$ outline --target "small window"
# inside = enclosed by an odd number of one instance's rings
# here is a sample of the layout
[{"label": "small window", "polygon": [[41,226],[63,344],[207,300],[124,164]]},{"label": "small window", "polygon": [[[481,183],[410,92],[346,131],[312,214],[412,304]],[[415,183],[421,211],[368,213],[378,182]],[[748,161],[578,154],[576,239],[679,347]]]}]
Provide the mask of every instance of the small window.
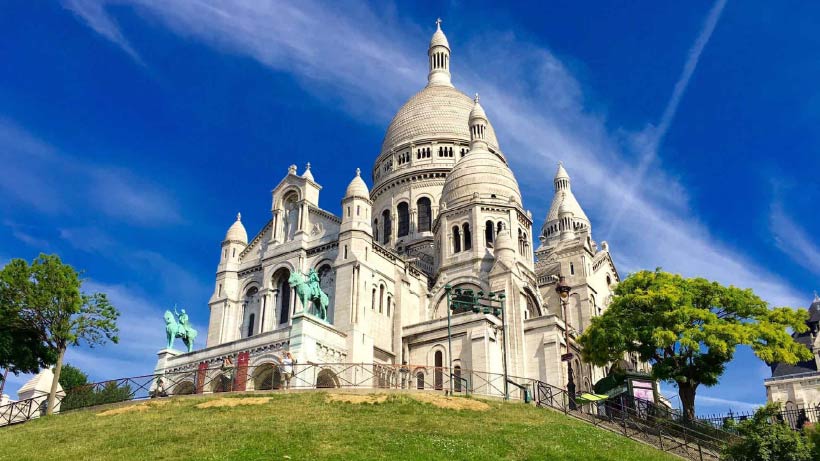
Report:
[{"label": "small window", "polygon": [[574,265],[571,261],[570,266],[570,274],[573,275],[575,274]]},{"label": "small window", "polygon": [[232,257],[235,257],[236,255],[236,248],[233,248],[232,253]]},{"label": "small window", "polygon": [[356,215],[359,216],[360,216],[360,206],[357,205],[356,210],[357,210]]},{"label": "small window", "polygon": [[384,298],[385,294],[385,289],[384,285],[380,285],[379,294],[379,313],[383,313]]},{"label": "small window", "polygon": [[386,314],[389,318],[391,311],[391,298],[388,294],[386,306]]},{"label": "small window", "polygon": [[453,253],[459,253],[461,250],[461,235],[460,230],[458,226],[454,226],[452,229],[453,249]]},{"label": "small window", "polygon": [[347,259],[348,257],[348,249],[347,245],[344,245],[343,251],[344,257],[344,259]]},{"label": "small window", "polygon": [[248,337],[252,336],[254,331],[255,315],[254,313],[251,313],[249,317],[247,333],[247,337]]},{"label": "small window", "polygon": [[222,294],[222,284],[220,284],[222,283],[218,284],[218,296],[221,296]]},{"label": "small window", "polygon": [[371,303],[371,310],[375,311],[376,305],[376,292],[377,292],[376,288],[373,288],[372,292]]}]

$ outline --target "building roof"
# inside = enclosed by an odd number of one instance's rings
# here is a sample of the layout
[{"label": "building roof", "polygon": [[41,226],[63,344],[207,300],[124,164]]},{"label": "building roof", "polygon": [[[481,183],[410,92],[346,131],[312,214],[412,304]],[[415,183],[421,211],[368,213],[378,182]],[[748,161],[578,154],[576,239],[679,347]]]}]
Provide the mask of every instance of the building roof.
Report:
[{"label": "building roof", "polygon": [[[447,86],[428,86],[409,99],[399,110],[388,127],[382,146],[382,154],[396,147],[409,142],[434,138],[442,138],[466,142],[470,142],[469,123],[469,118],[474,105],[473,99],[455,88]],[[493,149],[498,149],[498,142],[492,126],[488,122],[486,137],[488,143]]]},{"label": "building roof", "polygon": [[247,244],[248,240],[247,232],[244,226],[241,222],[241,213],[238,213],[236,220],[229,228],[227,232],[224,241],[239,241]]},{"label": "building roof", "polygon": [[522,201],[519,187],[513,173],[501,157],[484,149],[472,150],[464,157],[457,162],[445,180],[440,200],[450,207],[469,199],[477,195],[484,199],[496,199],[508,202],[512,201],[520,205]]},{"label": "building roof", "polygon": [[[19,400],[23,400],[41,396],[48,395],[50,391],[54,376],[50,368],[46,368],[30,379],[18,390],[18,396]],[[57,394],[64,395],[62,387],[58,383]]]},{"label": "building roof", "polygon": [[346,190],[345,194],[345,198],[354,197],[358,197],[370,200],[369,199],[369,191],[367,185],[361,177],[361,171],[358,167],[356,170],[356,175],[353,179],[349,184]]}]

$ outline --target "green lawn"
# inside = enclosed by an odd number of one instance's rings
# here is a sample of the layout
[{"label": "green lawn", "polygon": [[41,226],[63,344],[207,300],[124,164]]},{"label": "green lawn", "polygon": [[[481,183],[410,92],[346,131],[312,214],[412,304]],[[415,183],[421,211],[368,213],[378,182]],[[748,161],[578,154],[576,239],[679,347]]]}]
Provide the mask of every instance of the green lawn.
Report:
[{"label": "green lawn", "polygon": [[[521,404],[485,401],[490,407],[483,411],[439,408],[404,394],[388,394],[381,403],[328,402],[328,394],[320,392],[231,395],[231,399],[271,397],[263,404],[199,409],[195,406],[220,397],[186,397],[164,400],[161,405],[149,404],[140,411],[128,411],[113,415],[98,415],[100,408],[71,412],[0,429],[0,459],[19,460],[317,460],[617,460],[672,460],[676,458],[609,432],[594,428],[555,412]],[[121,409],[132,404],[127,403],[105,409]]]}]

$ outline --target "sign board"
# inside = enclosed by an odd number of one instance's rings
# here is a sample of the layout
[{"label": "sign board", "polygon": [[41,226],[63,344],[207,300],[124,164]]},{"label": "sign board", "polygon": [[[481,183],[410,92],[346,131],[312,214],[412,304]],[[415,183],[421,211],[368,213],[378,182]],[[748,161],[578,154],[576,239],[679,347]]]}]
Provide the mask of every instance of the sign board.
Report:
[{"label": "sign board", "polygon": [[572,352],[568,353],[562,354],[561,359],[561,361],[568,361],[572,360],[574,356]]}]

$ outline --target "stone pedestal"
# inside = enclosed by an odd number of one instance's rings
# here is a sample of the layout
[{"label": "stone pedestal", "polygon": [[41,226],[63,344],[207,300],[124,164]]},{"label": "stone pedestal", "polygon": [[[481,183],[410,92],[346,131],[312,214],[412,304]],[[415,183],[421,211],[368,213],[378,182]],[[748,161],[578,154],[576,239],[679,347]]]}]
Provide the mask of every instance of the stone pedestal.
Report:
[{"label": "stone pedestal", "polygon": [[161,350],[157,353],[158,359],[155,369],[155,374],[162,374],[167,366],[167,361],[179,355],[184,353],[173,349],[166,349]]}]

